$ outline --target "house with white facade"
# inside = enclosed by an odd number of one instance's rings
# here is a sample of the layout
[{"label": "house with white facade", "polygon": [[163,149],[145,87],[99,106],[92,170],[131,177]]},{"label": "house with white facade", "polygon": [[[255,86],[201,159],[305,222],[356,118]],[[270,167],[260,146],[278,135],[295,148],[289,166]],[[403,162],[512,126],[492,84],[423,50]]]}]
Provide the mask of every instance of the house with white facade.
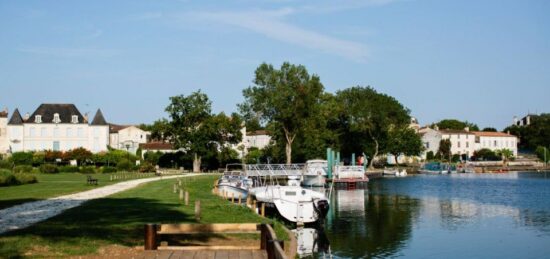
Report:
[{"label": "house with white facade", "polygon": [[469,128],[465,128],[464,130],[440,130],[442,140],[443,139],[449,139],[451,142],[451,153],[453,154],[464,155],[468,158],[472,156],[475,150],[475,134],[469,131]]},{"label": "house with white facade", "polygon": [[74,104],[41,104],[32,114],[25,118],[22,117],[18,109],[15,109],[7,125],[8,144],[10,152],[50,150],[59,151],[67,151],[72,149],[81,147],[94,152],[106,151],[109,143],[109,127],[102,113],[99,109],[91,123],[88,122],[88,118],[82,115]]},{"label": "house with white facade", "polygon": [[271,141],[271,137],[266,130],[259,130],[251,132],[247,132],[245,136],[243,136],[243,141],[247,149],[254,147],[260,149],[262,149],[269,145],[270,141]]},{"label": "house with white facade", "polygon": [[518,138],[515,136],[508,133],[498,132],[483,132],[477,131],[472,133],[476,134],[475,135],[475,142],[476,150],[485,149],[489,149],[493,151],[505,149],[509,149],[513,152],[513,156],[516,157],[518,152],[517,146],[518,144]]},{"label": "house with white facade", "polygon": [[7,133],[8,112],[6,108],[5,109],[2,111],[0,111],[0,155],[3,154],[7,153],[9,150],[8,138]]},{"label": "house with white facade", "polygon": [[424,149],[424,150],[421,155],[421,159],[426,159],[427,155],[427,153],[431,151],[434,155],[435,154],[437,153],[439,149],[439,145],[442,138],[442,133],[437,130],[433,129],[429,127],[423,127],[418,130],[418,133],[421,137],[422,142]]},{"label": "house with white facade", "polygon": [[141,144],[148,143],[150,138],[151,132],[143,130],[135,126],[131,125],[122,125],[110,124],[110,132],[109,136],[110,142],[110,147],[116,149],[125,150],[134,154],[136,153]]}]

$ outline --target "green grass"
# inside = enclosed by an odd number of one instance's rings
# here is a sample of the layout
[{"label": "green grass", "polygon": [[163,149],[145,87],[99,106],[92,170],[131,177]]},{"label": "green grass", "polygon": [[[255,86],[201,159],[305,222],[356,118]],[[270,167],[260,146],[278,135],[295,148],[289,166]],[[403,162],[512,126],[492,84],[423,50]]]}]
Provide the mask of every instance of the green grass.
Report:
[{"label": "green grass", "polygon": [[[44,256],[51,257],[83,255],[97,252],[100,247],[115,244],[132,247],[143,245],[143,224],[148,223],[197,223],[194,218],[194,201],[199,199],[201,203],[202,217],[200,223],[218,223],[271,222],[271,220],[260,217],[246,207],[235,205],[212,194],[211,190],[214,180],[219,176],[213,175],[183,178],[182,182],[184,187],[190,194],[190,206],[185,206],[180,203],[178,195],[173,193],[173,185],[176,181],[172,179],[149,183],[127,191],[104,198],[90,201],[79,207],[68,210],[61,214],[48,220],[24,229],[0,235],[0,256],[12,257],[29,256]],[[279,238],[286,240],[287,236],[280,224],[275,221],[275,229]]]},{"label": "green grass", "polygon": [[[72,173],[44,174],[43,173],[33,174],[38,178],[38,183],[4,187],[0,187],[0,209],[6,208],[12,206],[26,202],[41,200],[53,197],[89,190],[95,188],[112,184],[130,179],[128,176],[138,176],[134,173],[130,173],[121,172],[113,174],[89,174],[94,178],[99,180],[97,186],[93,185],[88,185],[86,181],[88,174]],[[125,179],[119,179],[110,181],[110,177],[115,175],[120,176],[127,176]],[[149,177],[155,174],[148,174]]]}]

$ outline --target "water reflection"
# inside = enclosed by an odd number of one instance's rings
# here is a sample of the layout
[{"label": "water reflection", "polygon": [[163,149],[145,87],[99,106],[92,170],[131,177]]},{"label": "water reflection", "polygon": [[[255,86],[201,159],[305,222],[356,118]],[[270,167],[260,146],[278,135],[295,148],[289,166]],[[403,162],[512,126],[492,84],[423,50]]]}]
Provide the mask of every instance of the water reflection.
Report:
[{"label": "water reflection", "polygon": [[297,252],[299,257],[306,257],[311,256],[315,253],[323,257],[330,257],[330,244],[328,239],[326,236],[324,229],[308,228],[299,228],[291,231],[295,234],[297,241],[298,245]]}]

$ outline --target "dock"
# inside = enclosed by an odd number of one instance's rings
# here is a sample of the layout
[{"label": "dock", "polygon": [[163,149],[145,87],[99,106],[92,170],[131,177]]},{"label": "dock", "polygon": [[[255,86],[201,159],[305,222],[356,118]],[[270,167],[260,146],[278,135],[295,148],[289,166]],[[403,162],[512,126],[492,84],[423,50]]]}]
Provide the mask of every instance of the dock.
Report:
[{"label": "dock", "polygon": [[265,250],[200,250],[196,251],[190,250],[147,250],[135,257],[136,258],[149,259],[153,258],[164,259],[188,259],[196,259],[221,258],[230,259],[234,258],[236,259],[240,258],[247,259],[266,259],[268,258],[267,254]]}]

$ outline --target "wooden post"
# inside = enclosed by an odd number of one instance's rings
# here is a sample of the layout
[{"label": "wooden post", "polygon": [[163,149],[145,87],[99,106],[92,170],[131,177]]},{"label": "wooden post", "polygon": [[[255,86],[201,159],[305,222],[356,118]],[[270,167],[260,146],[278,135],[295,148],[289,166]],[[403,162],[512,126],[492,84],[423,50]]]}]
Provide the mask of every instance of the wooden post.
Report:
[{"label": "wooden post", "polygon": [[181,188],[182,184],[180,178],[179,180],[178,178],[178,184]]},{"label": "wooden post", "polygon": [[177,186],[174,182],[173,189],[173,193],[177,193]]},{"label": "wooden post", "polygon": [[261,236],[260,249],[262,250],[266,250],[267,238],[268,231],[267,228],[266,224],[261,224],[260,226]]},{"label": "wooden post", "polygon": [[183,191],[181,188],[179,191],[179,198],[180,202],[182,202],[184,197],[183,198],[184,193],[183,195]]},{"label": "wooden post", "polygon": [[110,179],[110,181],[113,181],[113,176],[111,174]]},{"label": "wooden post", "polygon": [[188,206],[189,204],[189,195],[188,191],[185,191],[185,206]]},{"label": "wooden post", "polygon": [[234,194],[235,193],[231,192],[231,203],[234,203]]},{"label": "wooden post", "polygon": [[261,216],[265,216],[265,204],[263,201],[261,204]]},{"label": "wooden post", "polygon": [[251,204],[251,197],[252,196],[248,195],[246,201],[246,206],[252,205]]},{"label": "wooden post", "polygon": [[195,219],[196,221],[200,221],[201,215],[200,200],[196,200],[195,203]]},{"label": "wooden post", "polygon": [[241,199],[242,194],[239,194],[238,199],[238,205],[241,205],[241,201],[242,197]]},{"label": "wooden post", "polygon": [[157,250],[157,242],[156,244],[157,238],[157,225],[155,224],[145,224],[144,231],[145,229],[144,241],[145,239],[144,245],[144,249],[147,250]]},{"label": "wooden post", "polygon": [[252,208],[255,213],[257,213],[257,204],[256,200],[253,200]]}]

